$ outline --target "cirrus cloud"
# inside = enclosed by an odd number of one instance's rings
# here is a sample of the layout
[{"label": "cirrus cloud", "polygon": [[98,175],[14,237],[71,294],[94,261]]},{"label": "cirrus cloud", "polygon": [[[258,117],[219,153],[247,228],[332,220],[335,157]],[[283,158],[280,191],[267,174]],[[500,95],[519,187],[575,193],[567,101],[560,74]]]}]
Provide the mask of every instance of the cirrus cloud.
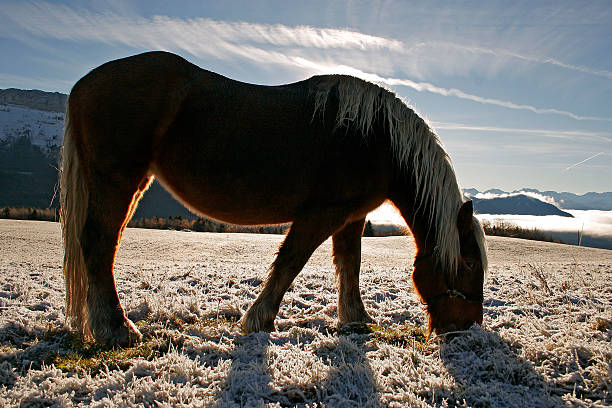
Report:
[{"label": "cirrus cloud", "polygon": [[[430,51],[436,47],[451,48],[464,52],[549,64],[596,75],[608,76],[609,72],[563,63],[555,59],[525,56],[509,51],[461,45],[445,42],[421,42],[410,46],[399,40],[366,34],[351,30],[288,25],[221,21],[204,18],[187,19],[158,16],[147,18],[136,16],[126,16],[111,12],[102,13],[44,2],[6,3],[0,11],[0,35],[5,36],[28,36],[52,38],[69,41],[84,41],[123,45],[139,49],[161,49],[171,51],[184,51],[200,58],[213,57],[221,60],[240,59],[262,64],[278,64],[317,73],[345,73],[390,86],[405,86],[417,91],[431,93],[509,109],[526,111],[541,115],[559,115],[582,121],[612,121],[612,118],[581,115],[564,109],[549,108],[478,95],[455,88],[442,87],[430,82],[388,76],[383,72],[395,72],[415,50],[426,48]],[[446,63],[447,67],[461,66],[461,63]]]}]

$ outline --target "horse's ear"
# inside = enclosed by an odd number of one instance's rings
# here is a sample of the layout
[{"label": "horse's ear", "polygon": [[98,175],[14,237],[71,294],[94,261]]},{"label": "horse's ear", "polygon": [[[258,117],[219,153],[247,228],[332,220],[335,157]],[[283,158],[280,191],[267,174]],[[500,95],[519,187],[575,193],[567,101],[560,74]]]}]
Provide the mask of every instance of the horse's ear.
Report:
[{"label": "horse's ear", "polygon": [[474,226],[473,221],[473,204],[471,200],[465,202],[461,207],[458,213],[457,224],[458,229],[461,236],[469,235],[473,233]]}]

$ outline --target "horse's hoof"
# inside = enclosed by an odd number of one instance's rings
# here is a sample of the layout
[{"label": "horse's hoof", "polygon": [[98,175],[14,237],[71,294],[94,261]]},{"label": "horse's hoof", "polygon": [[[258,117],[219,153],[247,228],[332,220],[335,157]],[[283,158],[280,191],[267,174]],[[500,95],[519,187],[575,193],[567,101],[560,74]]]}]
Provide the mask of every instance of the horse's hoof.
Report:
[{"label": "horse's hoof", "polygon": [[376,324],[376,321],[370,317],[368,313],[364,311],[352,316],[345,316],[341,317],[338,321],[339,325],[351,324],[355,323],[356,324]]},{"label": "horse's hoof", "polygon": [[359,321],[360,323],[369,324],[376,324],[376,322],[373,318],[368,315],[370,314],[365,313],[365,314]]},{"label": "horse's hoof", "polygon": [[127,330],[121,330],[120,336],[122,343],[128,346],[136,344],[141,342],[143,337],[141,333],[131,320],[126,318],[125,322],[123,327],[127,327]]},{"label": "horse's hoof", "polygon": [[263,331],[269,333],[275,331],[274,319],[265,319],[257,318],[257,313],[251,307],[244,316],[240,319],[239,324],[243,332],[247,334]]},{"label": "horse's hoof", "polygon": [[371,334],[374,330],[371,323],[357,322],[351,322],[349,323],[338,323],[337,329],[338,335],[362,334]]},{"label": "horse's hoof", "polygon": [[99,344],[107,346],[115,346],[128,347],[139,343],[142,339],[142,335],[136,326],[128,319],[126,317],[120,325],[102,334],[102,333],[94,335],[95,341]]}]

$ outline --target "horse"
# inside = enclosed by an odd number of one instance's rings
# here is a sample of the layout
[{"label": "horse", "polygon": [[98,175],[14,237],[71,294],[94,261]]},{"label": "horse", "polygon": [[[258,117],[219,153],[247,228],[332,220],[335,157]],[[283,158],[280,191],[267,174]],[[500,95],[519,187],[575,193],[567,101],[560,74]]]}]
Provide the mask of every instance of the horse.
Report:
[{"label": "horse", "polygon": [[430,331],[440,334],[482,323],[483,284],[487,263],[484,233],[469,200],[465,203],[449,157],[431,127],[393,92],[370,82],[346,75],[322,75],[286,85],[266,86],[242,83],[203,69],[172,53],[156,51],[107,62],[87,74],[73,86],[67,104],[60,173],[62,229],[67,323],[85,338],[102,344],[131,345],[143,339],[139,331],[127,317],[118,297],[112,265],[124,230],[151,181],[156,178],[174,197],[192,211],[224,222],[243,225],[291,223],[261,291],[239,322],[244,332],[272,331],[282,298],[315,249],[331,236],[338,293],[337,311],[339,323],[373,322],[362,302],[359,287],[361,241],[366,215],[387,200],[397,207],[415,237],[417,249],[412,280],[420,300],[426,305]]}]

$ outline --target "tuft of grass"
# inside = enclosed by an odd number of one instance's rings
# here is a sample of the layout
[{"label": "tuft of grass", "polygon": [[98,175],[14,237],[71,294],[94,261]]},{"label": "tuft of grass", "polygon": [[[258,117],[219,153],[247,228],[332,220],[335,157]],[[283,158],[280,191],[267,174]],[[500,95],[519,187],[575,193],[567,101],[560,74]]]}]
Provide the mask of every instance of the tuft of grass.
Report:
[{"label": "tuft of grass", "polygon": [[408,348],[422,352],[426,352],[431,350],[433,346],[432,342],[429,341],[429,335],[426,328],[408,324],[396,326],[385,327],[374,325],[374,329],[373,336],[377,341],[404,348]]},{"label": "tuft of grass", "polygon": [[550,296],[554,295],[548,284],[546,276],[542,266],[532,263],[527,263],[527,267],[533,276],[540,282],[541,288],[545,293],[546,295]]},{"label": "tuft of grass", "polygon": [[375,324],[357,323],[352,323],[348,324],[344,324],[338,327],[337,332],[339,335],[362,334],[366,334],[376,341],[404,348],[408,348],[422,352],[429,351],[433,345],[429,340],[429,336],[426,328],[408,324],[400,325],[395,325],[388,327]]},{"label": "tuft of grass", "polygon": [[374,333],[376,325],[367,323],[354,322],[356,323],[347,323],[339,324],[335,332],[339,335],[364,334],[370,334]]},{"label": "tuft of grass", "polygon": [[132,359],[140,359],[151,360],[162,355],[169,349],[171,342],[171,338],[166,336],[157,338],[149,338],[132,347],[114,347],[102,346],[86,342],[77,334],[71,333],[68,340],[70,343],[70,351],[62,355],[55,355],[49,362],[53,364],[58,368],[65,372],[71,372],[86,371],[92,373],[98,373],[110,369],[116,369],[125,370],[133,365]]},{"label": "tuft of grass", "polygon": [[604,319],[605,318],[596,317],[594,322],[592,324],[593,329],[602,332],[606,332],[610,330],[612,330],[612,320]]}]

